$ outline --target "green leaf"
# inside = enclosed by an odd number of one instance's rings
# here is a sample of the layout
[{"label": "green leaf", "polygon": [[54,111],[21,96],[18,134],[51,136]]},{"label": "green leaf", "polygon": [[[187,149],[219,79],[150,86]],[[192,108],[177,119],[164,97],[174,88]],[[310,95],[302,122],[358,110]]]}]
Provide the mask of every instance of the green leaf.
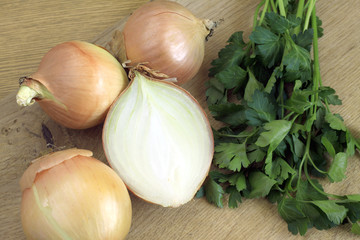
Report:
[{"label": "green leaf", "polygon": [[243,40],[243,31],[239,31],[234,33],[230,36],[230,37],[227,42],[230,43],[236,44],[237,46],[241,47],[245,47],[246,45],[246,44]]},{"label": "green leaf", "polygon": [[346,133],[346,137],[347,147],[346,152],[348,156],[353,156],[355,153],[356,140],[353,136],[349,130],[347,130]]},{"label": "green leaf", "polygon": [[309,228],[313,226],[317,229],[320,230],[330,229],[332,227],[336,226],[334,223],[329,220],[325,213],[313,205],[309,203],[303,203],[299,205],[303,213],[306,215],[307,219],[309,219]]},{"label": "green leaf", "polygon": [[295,199],[291,198],[283,198],[278,205],[278,211],[280,215],[288,224],[288,228],[293,234],[297,234],[299,231],[302,236],[306,233],[308,224],[309,222],[307,218],[300,208],[300,205]]},{"label": "green leaf", "polygon": [[274,120],[270,122],[265,124],[264,125],[264,130],[268,130],[261,133],[255,144],[260,147],[264,147],[269,146],[268,148],[267,155],[265,162],[266,165],[265,170],[266,174],[270,175],[271,174],[272,164],[272,154],[275,150],[280,144],[289,132],[291,128],[292,124],[290,121],[284,120]]},{"label": "green leaf", "polygon": [[281,33],[285,33],[288,30],[297,26],[301,23],[300,19],[295,19],[295,21],[291,21],[280,15],[274,12],[267,12],[265,15],[265,20],[266,22],[273,32],[283,34]]},{"label": "green leaf", "polygon": [[313,104],[310,100],[309,96],[315,93],[313,91],[305,90],[301,90],[299,89],[302,84],[300,80],[296,80],[298,81],[295,81],[295,85],[292,93],[290,98],[285,102],[285,108],[296,113],[300,114],[304,113],[307,109],[311,107]]},{"label": "green leaf", "polygon": [[212,67],[209,70],[209,76],[213,76],[229,67],[234,66],[239,66],[245,55],[245,50],[243,50],[244,45],[242,39],[240,42],[239,37],[243,33],[238,32],[236,33],[235,33],[229,38],[228,43],[224,48],[220,50],[218,54],[218,58],[212,61],[211,63]]},{"label": "green leaf", "polygon": [[293,134],[292,137],[293,142],[294,146],[294,152],[297,157],[300,158],[304,155],[305,149],[306,148],[304,143],[299,139],[300,138],[295,135],[297,134]]},{"label": "green leaf", "polygon": [[229,197],[228,204],[229,208],[237,208],[238,206],[238,202],[240,203],[242,202],[242,198],[240,192],[234,187],[231,186],[227,188],[226,191],[229,195]]},{"label": "green leaf", "polygon": [[250,163],[247,157],[246,152],[246,144],[244,143],[240,144],[234,143],[221,143],[216,146],[215,145],[215,150],[214,159],[216,164],[221,168],[227,168],[233,171],[240,171],[242,167],[248,167]]},{"label": "green leaf", "polygon": [[223,206],[223,199],[224,191],[222,187],[213,179],[212,174],[214,172],[210,172],[209,176],[206,181],[204,185],[204,188],[207,200],[209,200],[207,201],[214,204],[217,206],[222,208]]},{"label": "green leaf", "polygon": [[245,116],[245,107],[241,105],[233,103],[221,103],[223,104],[210,105],[209,108],[213,116],[216,120],[221,121],[227,124],[229,124],[233,126],[238,126],[242,124],[246,123],[247,120]]},{"label": "green leaf", "polygon": [[251,34],[249,38],[255,43],[258,44],[256,47],[255,53],[260,56],[261,60],[262,60],[263,64],[270,68],[274,66],[276,62],[277,62],[281,59],[281,55],[283,51],[283,44],[281,40],[280,42],[280,37],[267,29],[260,26],[259,26],[255,28],[255,29]]},{"label": "green leaf", "polygon": [[[317,190],[307,181],[300,181],[297,189],[296,198],[298,200],[308,201],[317,200],[327,200],[328,198]],[[323,187],[321,185],[316,179],[312,179],[313,184],[319,189],[323,191]]]},{"label": "green leaf", "polygon": [[265,124],[264,125],[264,129],[268,131],[266,131],[262,132],[259,137],[255,144],[260,147],[265,147],[269,145],[270,149],[275,150],[277,146],[278,146],[288,133],[290,131],[292,124],[290,121],[284,120],[274,120],[270,122]]},{"label": "green leaf", "polygon": [[276,119],[276,110],[277,110],[269,94],[268,93],[257,90],[256,89],[252,96],[252,101],[248,102],[248,106],[249,108],[245,110],[245,115],[248,121],[247,123],[252,126],[259,126],[263,124],[265,122],[269,122]]},{"label": "green leaf", "polygon": [[316,113],[316,119],[314,123],[314,124],[317,129],[320,129],[323,125],[325,121],[325,119],[326,109],[322,106],[320,107],[318,107],[318,109]]},{"label": "green leaf", "polygon": [[274,179],[278,179],[278,180],[281,185],[283,181],[289,178],[289,175],[293,175],[297,173],[296,172],[284,159],[280,158],[276,158],[272,163],[272,165],[270,177]]},{"label": "green leaf", "polygon": [[360,220],[360,203],[358,200],[357,202],[353,202],[341,204],[344,205],[348,210],[347,217],[351,220],[349,221],[355,222]]},{"label": "green leaf", "polygon": [[342,223],[342,222],[345,218],[347,214],[347,209],[343,206],[336,203],[336,201],[328,200],[325,200],[321,201],[312,201],[312,203],[321,209],[327,216],[329,220],[338,225]]},{"label": "green leaf", "polygon": [[252,97],[255,91],[258,90],[263,90],[264,88],[264,86],[258,81],[256,79],[254,75],[251,71],[252,70],[248,69],[249,77],[248,83],[247,84],[245,88],[245,90],[244,99],[247,101],[252,101]]},{"label": "green leaf", "polygon": [[[346,196],[349,200],[356,201],[360,202],[360,194],[349,194],[351,195],[346,195]],[[360,212],[360,209],[359,210]],[[360,217],[359,218],[360,220]]]},{"label": "green leaf", "polygon": [[219,79],[219,80],[223,85],[226,89],[232,89],[236,87],[241,87],[245,81],[247,76],[247,72],[243,69],[240,67],[236,65],[232,65],[220,72],[215,75],[215,78]]},{"label": "green leaf", "polygon": [[229,179],[229,181],[230,185],[235,186],[237,191],[240,191],[238,192],[245,190],[247,188],[246,183],[246,179],[244,174],[242,173],[235,173],[237,174],[233,174]]},{"label": "green leaf", "polygon": [[263,27],[259,26],[257,26],[250,36],[249,35],[250,40],[257,44],[265,44],[274,42],[279,40],[279,36],[275,34],[269,30]]},{"label": "green leaf", "polygon": [[347,157],[346,153],[342,152],[336,154],[328,172],[328,175],[331,182],[339,182],[343,180],[346,177],[345,174],[347,167]]},{"label": "green leaf", "polygon": [[254,171],[249,173],[249,182],[251,187],[251,191],[249,195],[249,198],[257,198],[264,197],[269,194],[270,191],[274,184],[276,184],[276,180],[270,178],[266,175],[263,173],[259,171]]},{"label": "green leaf", "polygon": [[294,36],[293,35],[294,41],[295,43],[300,46],[309,51],[310,51],[312,46],[313,40],[313,28],[312,30],[311,28],[299,33],[298,35]]},{"label": "green leaf", "polygon": [[319,87],[319,95],[320,99],[324,102],[327,101],[328,104],[337,105],[342,105],[342,101],[339,99],[338,95],[335,95],[335,91],[334,89],[327,86],[323,86]]},{"label": "green leaf", "polygon": [[276,76],[277,72],[279,71],[279,67],[276,67],[273,72],[268,81],[265,87],[264,92],[265,92],[270,94],[276,84],[277,81]]},{"label": "green leaf", "polygon": [[205,196],[205,193],[204,186],[201,186],[200,188],[195,195],[195,198],[201,198]]},{"label": "green leaf", "polygon": [[217,79],[216,78],[212,78],[205,84],[207,84],[207,88],[206,93],[207,101],[209,105],[227,102],[227,98],[225,88],[223,84]]},{"label": "green leaf", "polygon": [[249,153],[248,154],[248,158],[251,163],[256,162],[262,162],[264,159],[266,155],[266,152],[263,151],[259,148],[257,148],[257,149]]},{"label": "green leaf", "polygon": [[357,235],[360,235],[360,226],[359,222],[356,222],[352,224],[351,232]]},{"label": "green leaf", "polygon": [[310,70],[311,57],[309,51],[295,44],[291,44],[291,48],[288,52],[283,58],[283,63],[286,67],[286,70],[291,71],[299,71]]},{"label": "green leaf", "polygon": [[321,142],[326,149],[327,151],[331,157],[335,157],[336,153],[335,149],[331,142],[329,140],[324,134],[321,138]]},{"label": "green leaf", "polygon": [[330,112],[328,112],[325,116],[325,121],[329,123],[331,128],[335,130],[340,130],[345,131],[347,130],[342,118],[338,115],[337,114],[333,114]]}]

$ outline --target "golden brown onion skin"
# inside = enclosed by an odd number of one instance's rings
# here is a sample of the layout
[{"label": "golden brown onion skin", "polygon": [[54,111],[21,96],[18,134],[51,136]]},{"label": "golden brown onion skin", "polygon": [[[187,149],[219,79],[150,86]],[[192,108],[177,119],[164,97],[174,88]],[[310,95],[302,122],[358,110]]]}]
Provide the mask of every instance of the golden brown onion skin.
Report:
[{"label": "golden brown onion skin", "polygon": [[91,151],[76,149],[70,149],[50,154],[36,160],[24,173],[20,182],[22,192],[21,215],[24,233],[28,239],[44,240],[61,239],[90,239],[94,240],[111,239],[124,239],[129,231],[132,217],[131,202],[126,186],[114,171],[103,163],[90,156]]},{"label": "golden brown onion skin", "polygon": [[124,27],[123,31],[127,57],[131,65],[135,65],[139,63],[145,63],[154,70],[157,70],[171,77],[176,77],[180,85],[193,78],[199,70],[204,59],[205,39],[209,32],[202,20],[197,18],[187,9],[181,5],[175,2],[163,1],[155,1],[143,5],[135,11],[129,18]]},{"label": "golden brown onion skin", "polygon": [[42,109],[54,120],[61,125],[69,128],[78,129],[83,129],[95,126],[103,122],[110,106],[114,100],[128,84],[128,81],[126,73],[120,64],[111,54],[104,49],[95,45],[86,42],[78,41],[70,41],[58,45],[51,49],[43,58],[36,73],[32,74],[31,78],[36,79],[46,87],[48,91],[52,93],[56,99],[66,106],[66,108],[51,100],[45,98],[38,101]]}]

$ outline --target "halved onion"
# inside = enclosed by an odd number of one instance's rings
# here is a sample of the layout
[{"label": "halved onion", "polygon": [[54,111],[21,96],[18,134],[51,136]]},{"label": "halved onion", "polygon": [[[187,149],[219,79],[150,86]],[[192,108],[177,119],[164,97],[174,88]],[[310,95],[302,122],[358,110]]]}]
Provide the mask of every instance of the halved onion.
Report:
[{"label": "halved onion", "polygon": [[177,207],[191,200],[203,182],[208,173],[212,161],[214,142],[211,128],[205,113],[199,104],[187,91],[176,85],[165,81],[155,80],[143,73],[144,68],[132,69],[132,80],[127,89],[123,92],[110,109],[104,125],[103,136],[104,151],[110,164],[123,180],[130,190],[140,197],[150,202],[164,206]]}]

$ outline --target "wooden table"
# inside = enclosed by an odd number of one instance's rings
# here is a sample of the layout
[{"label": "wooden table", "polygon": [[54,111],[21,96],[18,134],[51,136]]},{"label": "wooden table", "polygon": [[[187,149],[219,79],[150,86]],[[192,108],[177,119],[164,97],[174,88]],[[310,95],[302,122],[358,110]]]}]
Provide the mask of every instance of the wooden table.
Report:
[{"label": "wooden table", "polygon": [[[100,138],[101,126],[83,131],[70,130],[59,126],[47,117],[36,104],[28,109],[19,108],[15,102],[15,93],[18,86],[18,78],[35,71],[42,56],[52,47],[61,42],[74,39],[93,41],[104,44],[114,28],[102,33],[109,27],[114,25],[121,26],[120,21],[146,0],[124,0],[98,1],[92,0],[72,1],[68,0],[50,1],[36,1],[2,0],[0,6],[0,157],[0,239],[13,240],[25,239],[21,227],[19,211],[21,196],[18,181],[30,161],[46,150],[45,141],[41,137],[41,123],[45,123],[54,135],[55,142],[58,146],[86,148],[93,151],[95,157],[105,161]],[[236,210],[226,208],[220,209],[209,204],[203,199],[196,199],[181,207],[173,209],[161,207],[147,203],[131,195],[133,203],[133,224],[128,239],[166,240],[171,239],[210,239],[342,239],[357,239],[354,235],[348,233],[350,226],[342,226],[326,231],[309,230],[305,237],[293,236],[288,232],[286,223],[279,217],[275,206],[262,199],[244,201]],[[318,14],[323,21],[325,35],[320,41],[320,60],[323,83],[333,87],[343,101],[343,106],[334,109],[344,117],[346,123],[358,138],[360,131],[360,111],[358,105],[360,101],[360,29],[358,25],[360,18],[360,0],[318,0]],[[216,20],[224,17],[224,21],[207,44],[205,61],[198,75],[184,87],[194,95],[205,109],[204,85],[211,59],[215,58],[219,49],[223,47],[232,32],[245,29],[245,37],[250,33],[253,13],[258,1],[248,0],[204,1],[179,0],[201,18],[207,17]],[[325,184],[325,190],[343,194],[360,192],[359,173],[360,159],[358,155],[349,161],[348,176],[346,180],[337,184]]]}]

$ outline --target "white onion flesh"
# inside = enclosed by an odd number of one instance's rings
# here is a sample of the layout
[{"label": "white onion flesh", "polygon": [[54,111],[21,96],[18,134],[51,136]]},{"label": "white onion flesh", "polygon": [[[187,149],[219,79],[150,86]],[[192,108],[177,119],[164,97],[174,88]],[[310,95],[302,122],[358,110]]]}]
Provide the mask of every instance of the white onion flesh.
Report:
[{"label": "white onion flesh", "polygon": [[104,149],[108,160],[113,169],[118,173],[130,190],[140,197],[150,202],[165,206],[177,207],[191,200],[203,182],[208,173],[211,164],[213,153],[213,137],[210,125],[204,111],[195,99],[187,92],[176,85],[160,81],[151,80],[135,71],[135,77],[129,86],[112,106],[105,122],[103,136]]}]

